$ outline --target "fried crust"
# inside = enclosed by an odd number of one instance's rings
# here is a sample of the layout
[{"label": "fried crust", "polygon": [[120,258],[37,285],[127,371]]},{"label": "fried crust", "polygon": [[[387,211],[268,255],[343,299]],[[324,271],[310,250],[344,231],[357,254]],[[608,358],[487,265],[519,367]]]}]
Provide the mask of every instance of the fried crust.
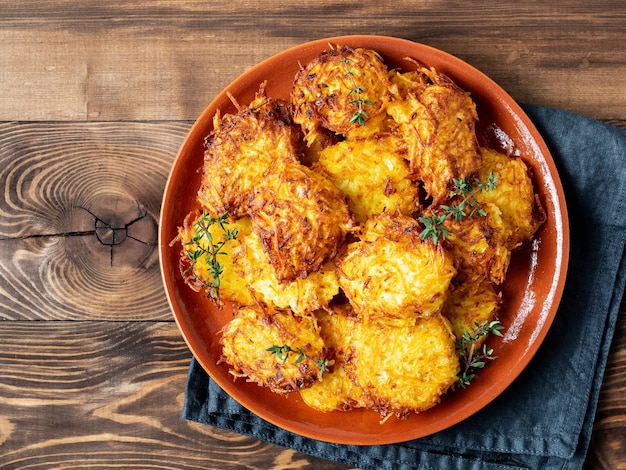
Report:
[{"label": "fried crust", "polygon": [[417,184],[411,177],[401,144],[395,136],[387,134],[378,134],[369,138],[349,139],[326,148],[320,154],[318,162],[314,165],[313,169],[322,173],[334,183],[348,197],[348,204],[354,215],[357,222],[363,223],[371,216],[385,211],[401,213],[405,215],[412,215],[419,209],[419,189]]},{"label": "fried crust", "polygon": [[292,86],[291,97],[294,121],[301,125],[307,145],[311,146],[322,128],[337,134],[346,135],[363,124],[353,119],[361,107],[365,121],[383,112],[390,93],[387,67],[378,53],[372,50],[340,46],[325,51],[304,66],[297,72]]},{"label": "fried crust", "polygon": [[318,311],[316,315],[322,339],[329,349],[333,350],[334,358],[334,364],[332,370],[324,375],[321,380],[315,383],[309,388],[301,390],[300,394],[304,402],[309,406],[320,411],[331,411],[335,410],[346,411],[358,408],[368,408],[369,400],[364,391],[360,386],[352,381],[345,369],[346,360],[351,356],[351,337],[354,323],[359,320],[355,318],[352,310],[348,304],[335,305],[330,313],[326,311]]},{"label": "fried crust", "polygon": [[498,181],[496,188],[490,191],[477,194],[476,199],[483,202],[495,204],[501,211],[503,220],[510,230],[511,234],[506,245],[512,250],[518,247],[525,242],[530,241],[539,227],[546,219],[545,212],[538,197],[535,193],[529,168],[521,158],[511,158],[495,150],[481,148],[483,165],[479,173],[481,181],[486,181],[492,171]]},{"label": "fried crust", "polygon": [[467,177],[477,172],[481,165],[481,161],[475,128],[478,117],[475,104],[468,93],[457,86],[453,81],[443,74],[418,64],[418,69],[406,77],[395,78],[397,98],[388,105],[388,112],[393,118],[408,148],[410,168],[423,183],[426,191],[436,205],[446,198],[448,193],[453,186],[453,180]]},{"label": "fried crust", "polygon": [[[319,334],[315,316],[294,316],[290,311],[267,311],[258,307],[243,307],[238,310],[234,318],[223,328],[220,340],[222,347],[222,356],[220,362],[228,363],[231,367],[230,373],[235,377],[245,377],[247,381],[256,383],[261,386],[266,386],[276,393],[284,393],[296,391],[309,387],[319,379],[320,371],[316,361],[327,357],[328,352]],[[292,350],[283,357],[268,351],[273,346],[287,346]]]},{"label": "fried crust", "polygon": [[[339,287],[334,265],[330,262],[303,279],[297,278],[288,284],[280,284],[258,238],[252,230],[250,219],[245,217],[234,221],[228,221],[227,229],[239,231],[235,239],[229,240],[223,245],[215,259],[221,266],[222,271],[219,277],[219,300],[215,299],[218,305],[228,301],[238,306],[253,306],[261,304],[270,308],[289,309],[296,315],[305,315],[320,309],[325,309],[339,291]],[[210,243],[219,243],[224,242],[224,232],[218,224],[211,225],[208,230],[200,229],[198,224],[204,221],[207,215],[198,211],[194,211],[186,217],[176,240],[180,242],[182,246],[179,264],[181,273],[185,281],[193,290],[211,295],[210,285],[215,282],[211,269],[211,259],[205,253],[192,260],[193,253],[199,250],[206,252]],[[211,242],[207,238],[211,235]]]},{"label": "fried crust", "polygon": [[[490,322],[496,319],[502,302],[502,297],[500,292],[496,288],[492,282],[484,281],[475,286],[466,286],[456,289],[450,293],[444,305],[442,312],[445,317],[449,320],[456,338],[459,342],[466,331],[473,335],[476,329],[476,324],[480,325],[484,322]],[[477,346],[480,347],[485,338],[484,335],[477,340]]]},{"label": "fried crust", "polygon": [[254,198],[248,206],[253,228],[269,257],[269,261],[275,270],[277,279],[283,283],[290,282],[297,278],[305,278],[335,256],[344,240],[346,233],[352,230],[354,221],[344,196],[338,188],[321,175],[302,165],[286,165],[277,171],[266,174],[262,186],[256,189]]},{"label": "fried crust", "polygon": [[510,229],[505,225],[498,207],[493,204],[481,204],[480,208],[484,215],[476,213],[469,215],[458,221],[453,217],[447,217],[443,225],[449,233],[445,241],[446,248],[454,260],[458,273],[454,280],[455,285],[476,285],[485,279],[499,286],[504,280],[510,263],[511,253],[506,243],[510,236]]},{"label": "fried crust", "polygon": [[345,367],[350,378],[363,389],[370,402],[369,407],[375,410],[383,417],[393,413],[400,418],[404,418],[413,412],[421,412],[431,408],[440,402],[440,397],[456,383],[459,370],[459,364],[455,349],[455,338],[443,316],[439,313],[428,317],[420,318],[414,325],[398,326],[391,326],[372,323],[360,323],[355,332],[351,345],[351,356]]},{"label": "fried crust", "polygon": [[[177,240],[182,244],[179,265],[180,271],[185,281],[194,291],[203,292],[210,296],[211,290],[210,286],[215,283],[211,267],[212,261],[211,257],[207,254],[212,244],[225,242],[224,230],[216,223],[206,228],[207,217],[212,217],[203,211],[193,211],[188,214],[178,232]],[[243,305],[249,305],[255,302],[245,279],[238,274],[234,254],[240,251],[242,246],[242,240],[251,233],[251,227],[249,219],[245,218],[234,221],[230,218],[226,220],[228,230],[238,230],[237,238],[226,241],[214,258],[221,266],[221,273],[219,277],[219,306],[224,299]]]},{"label": "fried crust", "polygon": [[244,217],[247,213],[247,204],[252,196],[253,190],[263,182],[266,174],[285,164],[299,163],[301,140],[301,134],[298,127],[293,125],[285,102],[267,97],[262,86],[254,101],[248,106],[238,106],[238,113],[221,116],[218,112],[214,118],[214,129],[206,138],[202,180],[197,199],[203,207],[214,213],[228,212],[235,217]]},{"label": "fried crust", "polygon": [[[344,308],[320,320],[322,337],[336,349],[335,376],[328,385],[323,381],[315,385],[315,389],[305,392],[310,402],[320,408],[337,409],[367,408],[377,411],[383,419],[393,414],[402,419],[410,414],[424,411],[439,403],[441,396],[457,382],[459,363],[455,348],[455,338],[446,319],[439,314],[420,319],[413,325],[392,326],[377,322],[364,322],[359,318],[349,315]],[[336,392],[339,396],[327,396]]]},{"label": "fried crust", "polygon": [[[281,308],[290,309],[297,315],[303,315],[313,312],[318,309],[325,309],[339,291],[339,286],[333,264],[329,262],[303,279],[299,277],[288,283],[280,283],[256,233],[250,233],[240,238],[238,249],[233,251],[233,270],[252,293],[256,302],[261,302],[265,305]],[[232,300],[237,301],[236,297]]]},{"label": "fried crust", "polygon": [[339,284],[357,314],[365,318],[378,319],[412,321],[419,316],[428,316],[440,311],[452,278],[456,273],[452,260],[440,245],[436,246],[429,240],[423,242],[419,236],[421,229],[415,220],[406,216],[385,212],[369,219],[360,232],[360,240],[348,245],[345,252],[336,262]]}]

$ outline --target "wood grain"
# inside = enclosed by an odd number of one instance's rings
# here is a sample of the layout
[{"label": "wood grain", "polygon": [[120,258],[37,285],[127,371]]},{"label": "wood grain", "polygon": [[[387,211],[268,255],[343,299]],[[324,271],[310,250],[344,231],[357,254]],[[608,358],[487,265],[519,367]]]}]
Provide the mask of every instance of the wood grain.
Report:
[{"label": "wood grain", "polygon": [[554,2],[413,1],[409,0],[354,2],[336,1],[264,2],[261,9],[257,1],[163,2],[118,0],[101,2],[39,0],[25,3],[4,1],[0,15],[0,65],[0,88],[4,95],[0,103],[0,120],[194,120],[217,93],[249,67],[282,50],[310,40],[347,34],[375,34],[396,36],[424,43],[460,57],[492,77],[518,101],[563,108],[601,119],[621,118],[626,104],[626,81],[625,38],[626,4],[620,0],[599,0],[592,5],[574,0]]},{"label": "wood grain", "polygon": [[0,285],[0,319],[66,320],[71,319],[155,320],[172,318],[166,303],[159,272],[157,248],[157,225],[164,186],[174,157],[189,127],[189,122],[166,123],[50,123],[42,126],[34,123],[0,123],[0,187],[4,188],[0,207],[0,271],[3,281]]},{"label": "wood grain", "polygon": [[340,468],[330,462],[300,455],[290,450],[264,443],[232,433],[184,421],[180,417],[188,363],[190,355],[173,322],[51,322],[14,321],[0,323],[0,431],[0,469],[55,468],[73,469],[88,468],[194,469],[265,469],[269,468],[316,469]]},{"label": "wood grain", "polygon": [[600,469],[626,469],[626,403],[624,399],[626,395],[626,297],[621,304],[614,340],[609,357],[598,405],[591,443],[586,462],[585,470]]}]

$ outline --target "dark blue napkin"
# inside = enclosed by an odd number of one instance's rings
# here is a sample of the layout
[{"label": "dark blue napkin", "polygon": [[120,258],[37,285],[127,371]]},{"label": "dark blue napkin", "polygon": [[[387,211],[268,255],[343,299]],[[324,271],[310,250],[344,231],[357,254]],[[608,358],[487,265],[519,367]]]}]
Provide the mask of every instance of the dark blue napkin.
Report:
[{"label": "dark blue napkin", "polygon": [[505,392],[483,410],[451,428],[424,438],[395,445],[369,446],[336,445],[307,438],[279,429],[246,410],[221,390],[194,360],[190,367],[183,413],[184,418],[237,432],[319,457],[366,469],[464,469],[581,469],[588,447],[600,388],[626,278],[625,248],[626,242],[626,132],[586,117],[559,110],[533,106],[523,106],[526,112],[542,134],[553,156],[563,183],[569,212],[571,236],[570,264],[564,294],[551,330],[531,364]]}]

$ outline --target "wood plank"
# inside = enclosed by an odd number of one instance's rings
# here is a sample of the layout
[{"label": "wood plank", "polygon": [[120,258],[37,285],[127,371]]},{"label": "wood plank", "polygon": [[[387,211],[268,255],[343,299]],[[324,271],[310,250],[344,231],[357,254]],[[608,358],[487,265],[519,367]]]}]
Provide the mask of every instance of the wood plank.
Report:
[{"label": "wood plank", "polygon": [[626,459],[626,402],[624,398],[626,394],[626,296],[622,301],[614,339],[608,361],[598,405],[592,438],[585,466],[585,470],[601,469],[605,470],[622,468]]},{"label": "wood plank", "polygon": [[0,185],[4,190],[0,205],[0,318],[50,320],[79,319],[144,320],[171,319],[166,301],[159,273],[157,244],[157,227],[163,190],[174,157],[189,127],[189,123],[60,123],[0,123]]},{"label": "wood plank", "polygon": [[225,431],[185,421],[180,417],[188,364],[190,355],[173,322],[10,322],[0,322],[0,414],[0,468],[97,468],[186,469],[209,468],[229,469],[250,468],[339,469],[344,467]]},{"label": "wood plank", "polygon": [[568,109],[600,119],[623,118],[626,100],[625,4],[618,0],[603,0],[582,5],[577,1],[524,3],[511,0],[494,4],[479,2],[414,2],[407,0],[331,4],[327,2],[264,2],[262,12],[254,1],[175,2],[127,2],[117,0],[96,5],[86,1],[41,1],[29,2],[5,2],[0,12],[0,89],[4,90],[0,106],[0,120],[194,120],[219,91],[247,68],[284,49],[310,40],[342,34],[378,34],[402,37],[434,46],[462,58],[492,77],[518,101]]}]

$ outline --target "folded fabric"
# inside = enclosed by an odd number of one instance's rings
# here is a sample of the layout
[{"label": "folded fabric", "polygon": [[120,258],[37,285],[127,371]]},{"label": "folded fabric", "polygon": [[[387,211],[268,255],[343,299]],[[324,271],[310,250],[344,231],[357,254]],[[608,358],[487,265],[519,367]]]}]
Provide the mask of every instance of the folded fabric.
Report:
[{"label": "folded fabric", "polygon": [[581,468],[588,448],[599,393],[626,278],[625,248],[626,244],[626,132],[595,120],[560,110],[528,105],[523,107],[544,138],[554,159],[564,187],[570,220],[570,263],[563,297],[553,324],[544,342],[529,366],[507,390],[481,411],[451,428],[424,438],[393,445],[369,446],[336,445],[296,435],[266,422],[244,408],[220,389],[193,359],[190,367],[183,413],[183,418],[233,431],[319,457],[366,469],[577,469]]}]

